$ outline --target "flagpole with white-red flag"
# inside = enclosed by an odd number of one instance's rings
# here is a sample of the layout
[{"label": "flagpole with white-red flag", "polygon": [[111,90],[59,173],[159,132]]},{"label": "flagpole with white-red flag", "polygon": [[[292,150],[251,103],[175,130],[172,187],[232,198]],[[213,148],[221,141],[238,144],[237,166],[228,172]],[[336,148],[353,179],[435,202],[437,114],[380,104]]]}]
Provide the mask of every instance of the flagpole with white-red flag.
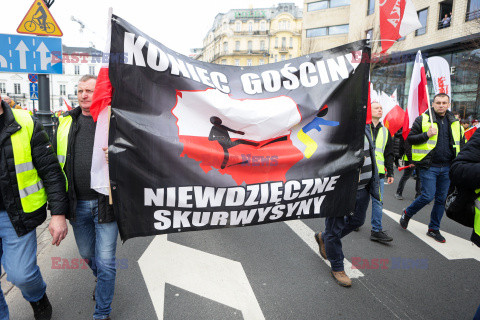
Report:
[{"label": "flagpole with white-red flag", "polygon": [[418,51],[416,56],[411,78],[409,92],[407,108],[405,115],[403,129],[403,137],[406,139],[416,118],[422,114],[428,109],[429,111],[431,123],[433,127],[433,120],[430,107],[426,76],[421,51]]},{"label": "flagpole with white-red flag", "polygon": [[430,58],[426,59],[429,69],[434,89],[435,95],[440,93],[444,93],[448,95],[451,101],[451,88],[450,67],[448,61],[442,57],[435,56]]},{"label": "flagpole with white-red flag", "polygon": [[[112,94],[112,86],[109,79],[108,70],[109,59],[103,59],[101,68],[98,75],[92,101],[92,105],[90,109],[93,119],[97,122],[96,127],[93,153],[92,157],[91,178],[91,188],[105,195],[109,195],[111,204],[111,195],[109,175],[108,165],[104,150],[108,149],[108,137],[110,113],[110,109]],[[109,56],[110,52],[111,36],[111,21],[113,12],[112,8],[109,8],[108,17],[107,44],[104,51],[104,55]]]}]

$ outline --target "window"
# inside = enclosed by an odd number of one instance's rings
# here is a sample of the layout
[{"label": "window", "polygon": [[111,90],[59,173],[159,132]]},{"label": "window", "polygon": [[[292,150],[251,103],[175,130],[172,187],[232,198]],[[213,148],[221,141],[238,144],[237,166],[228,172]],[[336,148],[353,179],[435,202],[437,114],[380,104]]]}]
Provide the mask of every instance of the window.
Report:
[{"label": "window", "polygon": [[265,21],[261,21],[260,26],[260,30],[262,31],[266,31],[266,23]]},{"label": "window", "polygon": [[75,85],[74,88],[74,95],[77,95],[78,93],[78,87],[77,89],[78,85]]},{"label": "window", "polygon": [[0,94],[6,94],[6,87],[5,83],[0,83]]},{"label": "window", "polygon": [[253,60],[249,59],[247,61],[247,66],[252,66],[252,61]]},{"label": "window", "polygon": [[275,48],[278,48],[278,38],[275,38]]},{"label": "window", "polygon": [[286,60],[286,56],[285,55],[281,55],[281,61],[285,61]]},{"label": "window", "polygon": [[251,52],[252,50],[252,45],[253,47],[252,42],[253,41],[248,41],[248,51]]},{"label": "window", "polygon": [[239,59],[235,59],[235,66],[240,66],[240,60]]},{"label": "window", "polygon": [[367,16],[373,14],[375,9],[375,0],[368,0],[367,15]]},{"label": "window", "polygon": [[241,21],[237,21],[235,25],[235,31],[237,32],[241,32],[242,27],[242,23]]},{"label": "window", "polygon": [[80,67],[79,65],[75,65],[74,68],[74,73],[75,75],[79,75],[80,73]]},{"label": "window", "polygon": [[306,38],[323,36],[329,35],[332,35],[347,34],[349,30],[349,25],[337,25],[339,26],[320,27],[322,28],[307,29],[306,32]]},{"label": "window", "polygon": [[[329,8],[333,8],[337,7],[350,5],[350,0],[326,0],[322,1],[319,1],[307,4],[307,11],[313,11],[325,9]],[[374,2],[373,0],[370,1]]]},{"label": "window", "polygon": [[466,21],[469,21],[475,19],[480,18],[480,0],[469,0],[466,15]]},{"label": "window", "polygon": [[282,37],[282,49],[286,49],[286,37]]},{"label": "window", "polygon": [[290,48],[293,48],[293,39],[294,38],[290,37]]},{"label": "window", "polygon": [[274,57],[274,61],[277,62],[277,55],[275,53]]},{"label": "window", "polygon": [[266,41],[262,40],[260,42],[260,50],[265,50],[265,42]]},{"label": "window", "polygon": [[236,41],[235,44],[235,50],[238,51],[240,50],[240,41]]},{"label": "window", "polygon": [[259,60],[259,65],[264,65],[264,60],[262,59]]},{"label": "window", "polygon": [[422,26],[421,28],[416,30],[415,35],[417,36],[422,35],[426,33],[427,23],[428,12],[428,8],[425,9],[417,12],[418,14],[419,20]]},{"label": "window", "polygon": [[17,94],[21,94],[21,87],[19,83],[14,83],[14,93]]},{"label": "window", "polygon": [[281,20],[279,23],[279,29],[282,30],[286,30],[290,29],[290,21],[286,20]]},{"label": "window", "polygon": [[253,31],[253,22],[249,22],[248,25],[248,31],[251,32]]},{"label": "window", "polygon": [[91,75],[95,75],[95,66],[89,66],[89,74]]},{"label": "window", "polygon": [[223,45],[223,49],[224,53],[228,53],[228,42],[224,42]]},{"label": "window", "polygon": [[366,39],[372,39],[373,35],[373,29],[369,29],[368,31],[367,29],[366,35]]},{"label": "window", "polygon": [[60,84],[59,87],[59,94],[62,96],[66,95],[66,85],[64,84]]}]

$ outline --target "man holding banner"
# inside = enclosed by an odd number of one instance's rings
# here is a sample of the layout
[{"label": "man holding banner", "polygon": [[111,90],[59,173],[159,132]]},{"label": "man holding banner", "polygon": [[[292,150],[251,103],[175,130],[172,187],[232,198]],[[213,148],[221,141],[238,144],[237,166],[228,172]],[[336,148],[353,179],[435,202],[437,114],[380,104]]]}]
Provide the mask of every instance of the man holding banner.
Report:
[{"label": "man holding banner", "polygon": [[90,113],[90,108],[97,77],[90,75],[85,75],[78,82],[78,95],[79,107],[72,109],[59,118],[59,125],[56,138],[56,149],[60,164],[67,178],[68,195],[70,204],[68,217],[73,228],[75,238],[80,255],[85,259],[92,270],[97,282],[92,298],[96,301],[94,319],[109,319],[114,292],[116,273],[115,255],[118,229],[112,207],[109,203],[108,196],[99,193],[91,188],[91,177],[90,173],[94,143],[96,125]]},{"label": "man holding banner", "polygon": [[421,184],[422,193],[409,207],[404,210],[400,220],[400,224],[403,229],[407,229],[409,221],[412,217],[425,206],[435,199],[428,228],[427,235],[442,243],[446,242],[445,238],[440,234],[440,223],[443,216],[446,198],[450,182],[449,175],[449,171],[452,160],[456,157],[465,143],[464,131],[459,122],[449,110],[450,106],[450,99],[448,95],[444,93],[440,93],[434,96],[433,105],[434,112],[430,113],[426,112],[416,118],[407,139],[412,146],[412,158],[419,173]]}]

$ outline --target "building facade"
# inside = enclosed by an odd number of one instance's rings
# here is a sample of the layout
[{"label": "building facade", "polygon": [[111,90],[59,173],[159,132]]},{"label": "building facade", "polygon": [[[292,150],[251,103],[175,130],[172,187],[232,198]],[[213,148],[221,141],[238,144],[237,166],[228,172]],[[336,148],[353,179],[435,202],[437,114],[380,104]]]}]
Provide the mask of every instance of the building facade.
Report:
[{"label": "building facade", "polygon": [[[480,51],[480,0],[412,0],[423,27],[396,42],[388,52],[389,56],[374,60],[371,78],[376,90],[380,90],[391,93],[397,89],[400,106],[406,107],[413,63],[417,51],[421,50],[423,58],[442,55],[450,65],[452,92],[452,110],[460,112],[465,118],[469,115],[480,116]],[[372,0],[305,0],[304,7],[302,41],[302,54],[324,50],[361,39],[366,39],[369,34],[372,40],[372,52],[379,52],[379,14],[378,1]],[[432,97],[434,93],[431,82],[429,82],[429,92]],[[426,63],[427,79],[429,79],[428,67]]]},{"label": "building facade", "polygon": [[[90,47],[73,47],[63,46],[62,51],[63,74],[49,74],[50,94],[50,106],[52,112],[61,110],[64,103],[64,99],[72,106],[76,106],[78,102],[77,95],[77,84],[80,77],[86,74],[97,75],[100,69],[102,61],[102,52]],[[34,108],[38,111],[38,101],[30,100],[30,87],[27,73],[0,73],[0,95],[7,95],[22,106],[30,110]]]},{"label": "building facade", "polygon": [[294,58],[301,55],[302,9],[297,7],[294,3],[279,3],[276,7],[252,9],[233,9],[225,13],[221,13],[217,15],[212,27],[204,38],[202,51],[196,58],[202,61],[226,65],[247,66],[260,65]]}]

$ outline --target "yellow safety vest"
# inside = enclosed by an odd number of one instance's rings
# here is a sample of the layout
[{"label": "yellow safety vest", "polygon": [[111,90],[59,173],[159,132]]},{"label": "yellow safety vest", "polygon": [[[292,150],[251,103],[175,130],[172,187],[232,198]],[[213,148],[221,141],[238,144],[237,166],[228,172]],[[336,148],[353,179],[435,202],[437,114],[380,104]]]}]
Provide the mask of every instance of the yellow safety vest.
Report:
[{"label": "yellow safety vest", "polygon": [[[478,197],[475,201],[475,210],[474,227],[474,231],[479,237],[480,235],[480,197]],[[480,193],[480,188],[475,191],[477,194]]]},{"label": "yellow safety vest", "polygon": [[[387,142],[388,136],[388,131],[386,127],[382,126],[379,130],[377,136],[375,140],[375,152],[376,162],[378,169],[378,173],[381,174],[385,174],[385,160],[384,153]],[[372,139],[373,137],[373,131],[372,133]]]},{"label": "yellow safety vest", "polygon": [[57,157],[63,172],[65,176],[66,186],[68,192],[68,181],[64,169],[67,153],[69,132],[72,124],[72,120],[73,120],[71,115],[65,116],[59,116],[59,126],[57,130]]},{"label": "yellow safety vest", "polygon": [[[412,145],[412,160],[417,162],[422,160],[429,152],[435,148],[438,138],[438,134],[429,138],[425,143],[416,145]],[[451,131],[453,136],[454,142],[455,156],[457,156],[460,151],[460,140],[464,133],[463,127],[461,126],[459,121],[454,121],[451,125]],[[427,132],[431,126],[431,123],[428,116],[425,112],[422,116],[422,132]],[[433,123],[433,127],[438,130],[438,126],[437,123]]]},{"label": "yellow safety vest", "polygon": [[31,151],[31,140],[34,128],[34,122],[27,110],[15,109],[11,109],[16,121],[22,128],[10,136],[12,145],[14,160],[17,182],[22,208],[25,213],[30,213],[37,210],[46,204],[47,200],[47,195],[43,183],[34,166]]}]

